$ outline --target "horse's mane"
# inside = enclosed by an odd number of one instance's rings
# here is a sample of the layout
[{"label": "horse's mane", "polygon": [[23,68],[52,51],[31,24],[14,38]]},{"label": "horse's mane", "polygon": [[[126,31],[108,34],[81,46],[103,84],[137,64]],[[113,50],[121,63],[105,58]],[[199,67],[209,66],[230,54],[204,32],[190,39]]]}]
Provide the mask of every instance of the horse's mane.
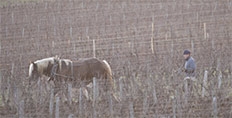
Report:
[{"label": "horse's mane", "polygon": [[68,64],[73,62],[69,59],[59,59],[59,69],[61,72],[62,68],[62,63],[63,61],[66,65],[70,65]]},{"label": "horse's mane", "polygon": [[34,63],[38,64],[39,63],[44,63],[42,62],[47,61],[45,62],[53,60],[56,58],[54,57],[48,57],[50,58],[45,58],[40,60],[36,60]]}]

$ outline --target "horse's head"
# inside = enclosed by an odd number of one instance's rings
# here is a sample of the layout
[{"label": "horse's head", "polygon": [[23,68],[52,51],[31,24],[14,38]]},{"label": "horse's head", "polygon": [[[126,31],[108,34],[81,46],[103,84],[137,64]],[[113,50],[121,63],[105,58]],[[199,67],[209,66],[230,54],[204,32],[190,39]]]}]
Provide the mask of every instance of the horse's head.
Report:
[{"label": "horse's head", "polygon": [[54,70],[54,65],[58,64],[59,58],[57,57],[50,57],[52,58],[47,58],[39,60],[36,61],[31,63],[29,67],[29,79],[33,80],[37,80],[40,76],[44,75],[51,78],[52,80],[53,78],[52,73],[54,73],[53,70],[54,72],[53,68]]},{"label": "horse's head", "polygon": [[38,67],[37,63],[33,62],[31,62],[29,66],[29,79],[31,80],[35,80],[41,76],[39,70],[38,72]]}]

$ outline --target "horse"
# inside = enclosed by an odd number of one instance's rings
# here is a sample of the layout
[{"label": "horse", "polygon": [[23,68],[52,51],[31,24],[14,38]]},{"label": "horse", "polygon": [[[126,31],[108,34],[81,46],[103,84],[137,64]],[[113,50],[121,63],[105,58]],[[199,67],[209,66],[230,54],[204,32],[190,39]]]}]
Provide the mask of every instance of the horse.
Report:
[{"label": "horse", "polygon": [[[81,87],[81,83],[85,84],[83,85],[85,86],[92,82],[93,77],[95,77],[98,79],[104,79],[109,80],[113,90],[115,89],[114,84],[112,77],[112,72],[110,66],[106,60],[100,60],[96,58],[81,58],[76,61],[72,61],[68,59],[60,59],[56,57],[52,57],[48,58],[42,59],[31,63],[29,67],[29,79],[35,80],[43,75],[49,77],[48,81],[54,80],[55,87],[59,87],[60,85],[60,81],[66,81],[64,82],[72,81],[77,87]],[[118,99],[114,96],[118,102]],[[85,94],[86,92],[88,90],[85,90]]]},{"label": "horse", "polygon": [[[83,87],[85,87],[92,82],[93,78],[101,79],[105,80],[105,86],[106,90],[110,89],[109,87],[107,88],[106,80],[107,81],[109,80],[111,87],[112,87],[111,90],[114,90],[115,88],[114,83],[112,77],[112,73],[111,68],[109,64],[106,60],[100,60],[96,58],[81,58],[76,61],[72,61],[68,59],[60,59],[56,67],[55,65],[51,72],[51,80],[54,80],[54,83],[56,83],[56,85],[61,86],[59,85],[58,85],[61,81],[70,82],[76,87],[78,88]],[[86,97],[87,95],[88,94],[86,89],[83,89]],[[117,97],[113,94],[115,98]]]}]

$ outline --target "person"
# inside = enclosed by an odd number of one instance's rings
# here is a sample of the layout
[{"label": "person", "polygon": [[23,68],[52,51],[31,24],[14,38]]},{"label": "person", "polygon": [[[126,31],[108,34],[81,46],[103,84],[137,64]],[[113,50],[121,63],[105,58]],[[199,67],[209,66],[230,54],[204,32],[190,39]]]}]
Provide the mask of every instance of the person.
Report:
[{"label": "person", "polygon": [[195,78],[195,74],[196,66],[194,58],[190,55],[192,53],[188,50],[184,50],[184,51],[183,55],[185,60],[184,69],[185,74],[186,72],[186,77]]},{"label": "person", "polygon": [[186,75],[184,79],[185,81],[185,92],[187,89],[190,93],[191,94],[192,94],[194,86],[194,81],[196,81],[195,76],[196,76],[195,72],[196,68],[195,60],[194,59],[191,55],[191,52],[188,50],[184,50],[183,56],[184,56],[185,61],[183,71],[184,71]]}]

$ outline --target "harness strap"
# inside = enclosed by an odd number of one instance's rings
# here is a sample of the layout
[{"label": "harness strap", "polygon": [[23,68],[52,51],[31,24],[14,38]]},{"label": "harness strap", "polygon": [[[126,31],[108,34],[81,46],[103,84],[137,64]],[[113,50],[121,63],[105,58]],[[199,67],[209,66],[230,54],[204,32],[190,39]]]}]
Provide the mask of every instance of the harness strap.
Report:
[{"label": "harness strap", "polygon": [[[73,66],[73,62],[72,61],[70,62],[71,66],[70,64],[71,68],[70,66],[71,70],[71,75],[70,76],[66,76],[61,74],[57,74],[57,67],[60,66],[62,66],[57,63],[53,66],[51,72],[51,76],[49,76],[55,79],[56,76],[58,76],[69,79],[73,79],[74,77]],[[50,79],[49,80],[50,82]]]},{"label": "harness strap", "polygon": [[71,79],[75,78],[74,77],[73,70],[73,62],[71,60]]},{"label": "harness strap", "polygon": [[[51,76],[54,80],[55,79],[55,75],[57,70],[58,64],[57,63],[53,65],[50,75],[50,78]],[[51,78],[48,80],[50,81]]]},{"label": "harness strap", "polygon": [[57,76],[65,78],[70,78],[70,76],[66,76],[61,74],[54,73],[54,76]]}]

